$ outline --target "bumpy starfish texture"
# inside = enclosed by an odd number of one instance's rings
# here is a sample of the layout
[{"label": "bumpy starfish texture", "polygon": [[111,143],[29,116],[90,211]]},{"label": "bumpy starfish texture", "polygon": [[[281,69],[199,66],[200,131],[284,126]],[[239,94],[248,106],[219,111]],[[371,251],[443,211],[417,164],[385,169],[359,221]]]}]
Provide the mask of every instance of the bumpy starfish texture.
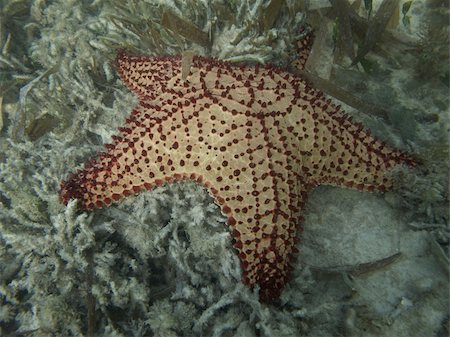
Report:
[{"label": "bumpy starfish texture", "polygon": [[[391,149],[373,138],[361,125],[354,123],[319,91],[315,90],[302,78],[272,66],[253,66],[237,65],[203,57],[194,57],[188,76],[183,80],[181,72],[181,57],[143,57],[131,56],[119,51],[116,62],[119,74],[128,87],[139,96],[140,101],[111,144],[105,144],[106,150],[61,184],[60,196],[66,204],[70,198],[77,198],[81,207],[87,210],[103,207],[130,195],[170,182],[187,179],[203,183],[227,217],[242,266],[244,283],[252,287],[259,284],[261,301],[272,301],[278,298],[288,279],[291,268],[290,263],[296,251],[295,245],[298,226],[301,220],[301,211],[308,192],[320,183],[357,188],[370,191],[385,191],[393,185],[388,173],[390,168],[402,162],[413,163],[405,154]],[[297,65],[303,68],[310,43],[306,39],[301,46],[301,58]]]}]

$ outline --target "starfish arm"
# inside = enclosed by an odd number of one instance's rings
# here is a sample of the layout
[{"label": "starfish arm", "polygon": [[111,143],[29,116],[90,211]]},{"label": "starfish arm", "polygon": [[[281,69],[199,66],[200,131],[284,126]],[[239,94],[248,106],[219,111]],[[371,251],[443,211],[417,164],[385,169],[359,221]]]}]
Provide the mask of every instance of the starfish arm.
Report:
[{"label": "starfish arm", "polygon": [[392,187],[392,181],[389,172],[391,168],[399,164],[415,165],[415,161],[404,153],[393,149],[371,136],[370,131],[364,128],[361,124],[352,122],[350,117],[343,112],[330,101],[325,99],[321,92],[305,88],[303,96],[298,99],[297,105],[302,104],[307,113],[297,111],[296,123],[294,132],[298,137],[303,171],[313,185],[326,184],[348,187],[371,191],[386,191]]},{"label": "starfish arm", "polygon": [[294,61],[292,65],[297,68],[301,70],[305,70],[306,64],[310,55],[314,40],[314,34],[312,31],[308,31],[308,27],[302,27],[299,33],[304,35],[303,39],[299,40],[297,46],[297,52],[298,56],[296,60]]},{"label": "starfish arm", "polygon": [[167,90],[170,86],[170,81],[175,78],[179,78],[181,73],[181,57],[165,56],[153,57],[133,56],[126,53],[122,50],[119,50],[115,61],[118,72],[123,81],[131,91],[135,93],[140,97],[147,100],[151,100],[158,96],[158,94]]},{"label": "starfish arm", "polygon": [[[143,189],[150,189],[171,180],[173,175],[163,172],[164,165],[171,164],[171,153],[176,151],[177,143],[173,142],[163,150],[155,145],[162,141],[161,137],[164,138],[161,121],[166,115],[146,105],[139,105],[131,114],[123,127],[119,128],[119,134],[113,137],[113,143],[105,145],[105,152],[100,153],[86,164],[84,169],[78,171],[61,184],[60,197],[66,203],[73,198],[78,199],[81,208],[86,209],[100,208],[126,196],[134,194]],[[146,123],[141,122],[144,118]]]}]

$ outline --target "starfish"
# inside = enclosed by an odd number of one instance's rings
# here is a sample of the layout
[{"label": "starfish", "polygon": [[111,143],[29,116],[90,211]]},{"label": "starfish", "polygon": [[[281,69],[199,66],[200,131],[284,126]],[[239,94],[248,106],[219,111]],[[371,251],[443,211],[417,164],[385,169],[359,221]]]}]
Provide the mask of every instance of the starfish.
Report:
[{"label": "starfish", "polygon": [[[119,50],[116,60],[117,71],[126,85],[139,97],[140,101],[111,143],[105,145],[105,152],[100,153],[61,184],[60,197],[65,204],[74,197],[82,209],[91,210],[109,205],[127,196],[175,181],[193,180],[204,185],[226,216],[243,271],[243,282],[251,287],[259,285],[260,301],[271,302],[278,298],[289,279],[292,260],[296,252],[297,233],[302,219],[301,212],[309,191],[320,184],[328,184],[370,191],[385,191],[393,186],[388,170],[400,163],[415,164],[404,152],[394,150],[374,138],[359,124],[355,123],[319,91],[314,89],[307,81],[294,74],[270,65],[262,66],[237,65],[209,58],[195,56],[190,63],[190,73],[182,75],[182,57],[153,57],[131,56]],[[300,58],[296,65],[303,69],[311,44],[311,38],[307,38],[299,45]]]}]

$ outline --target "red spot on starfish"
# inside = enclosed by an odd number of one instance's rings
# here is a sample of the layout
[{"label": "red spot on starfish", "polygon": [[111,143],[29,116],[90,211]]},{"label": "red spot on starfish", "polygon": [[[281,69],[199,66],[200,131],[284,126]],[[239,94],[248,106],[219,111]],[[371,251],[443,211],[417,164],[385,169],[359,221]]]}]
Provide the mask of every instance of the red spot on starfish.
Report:
[{"label": "red spot on starfish", "polygon": [[[250,286],[259,285],[261,301],[272,301],[277,299],[289,278],[301,213],[308,192],[320,183],[356,188],[369,191],[385,191],[393,186],[387,171],[399,163],[413,164],[412,160],[403,153],[392,149],[372,137],[361,125],[354,123],[337,107],[300,77],[269,65],[256,67],[232,64],[202,57],[194,57],[187,80],[181,78],[181,59],[177,57],[147,57],[131,56],[119,50],[116,61],[119,74],[128,87],[140,97],[140,103],[133,111],[111,144],[105,146],[106,150],[61,184],[60,197],[65,204],[72,198],[78,199],[81,208],[88,210],[105,206],[124,197],[178,180],[188,179],[200,182],[208,189],[227,217],[243,269],[243,281]],[[307,39],[301,43],[299,67],[304,66],[311,41]]]}]

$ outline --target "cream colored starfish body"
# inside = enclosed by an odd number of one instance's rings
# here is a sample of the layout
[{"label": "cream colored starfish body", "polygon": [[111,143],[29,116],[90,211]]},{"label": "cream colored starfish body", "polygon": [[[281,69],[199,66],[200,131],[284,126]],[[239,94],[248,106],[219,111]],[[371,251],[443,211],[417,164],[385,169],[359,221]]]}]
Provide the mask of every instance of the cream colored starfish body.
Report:
[{"label": "cream colored starfish body", "polygon": [[111,144],[106,144],[106,150],[62,184],[60,195],[65,202],[72,198],[78,199],[81,207],[88,210],[105,206],[126,196],[170,182],[186,179],[197,181],[205,186],[226,215],[243,270],[243,281],[250,286],[259,285],[261,299],[267,301],[277,299],[287,281],[295,248],[297,229],[301,219],[301,211],[308,192],[318,184],[329,184],[373,191],[384,191],[392,186],[387,171],[397,164],[411,161],[402,153],[391,149],[373,138],[360,125],[350,122],[347,116],[303,79],[288,72],[269,66],[239,66],[206,58],[194,57],[188,77],[182,78],[181,59],[176,57],[138,57],[119,52],[117,59],[118,72],[129,88],[139,96],[140,102]]}]

